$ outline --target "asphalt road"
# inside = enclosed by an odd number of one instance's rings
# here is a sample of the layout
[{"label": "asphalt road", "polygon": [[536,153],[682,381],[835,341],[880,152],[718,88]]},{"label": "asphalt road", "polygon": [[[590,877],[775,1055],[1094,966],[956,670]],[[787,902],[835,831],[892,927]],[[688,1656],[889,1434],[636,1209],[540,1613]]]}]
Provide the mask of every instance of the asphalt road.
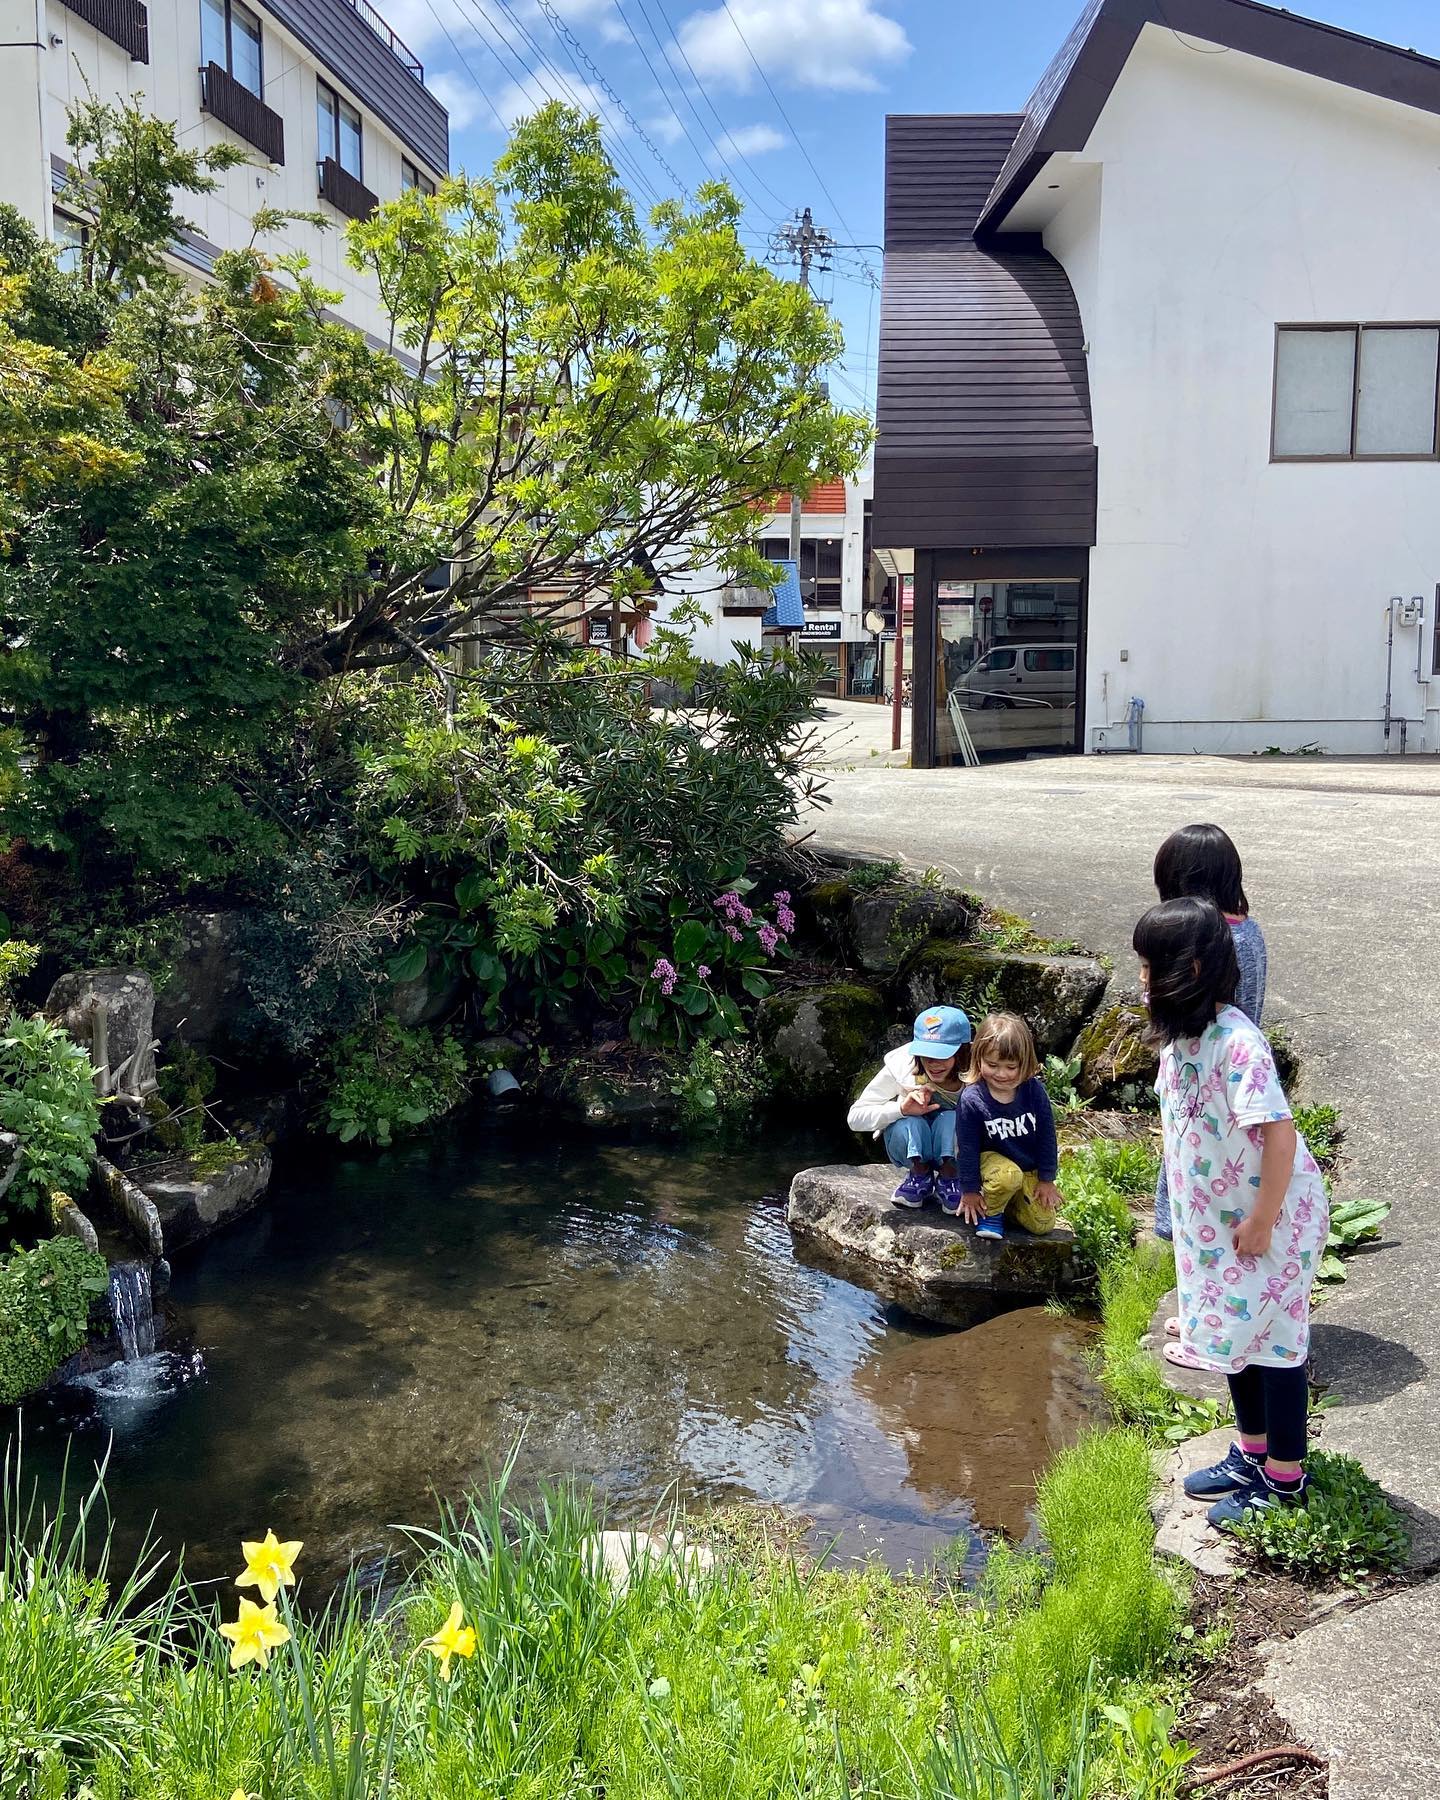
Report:
[{"label": "asphalt road", "polygon": [[1348,1282],[1324,1307],[1315,1329],[1315,1363],[1342,1403],[1326,1420],[1325,1444],[1354,1454],[1414,1512],[1420,1553],[1440,1557],[1440,1201],[1434,1170],[1440,1117],[1440,761],[1090,757],[928,772],[860,764],[831,775],[831,805],[815,818],[819,844],[902,858],[1033,918],[1050,936],[1073,937],[1114,957],[1116,988],[1136,987],[1130,936],[1135,918],[1155,898],[1150,873],[1155,848],[1173,827],[1201,819],[1222,824],[1242,851],[1249,900],[1270,949],[1267,1022],[1285,1022],[1303,1059],[1299,1098],[1338,1102],[1348,1131],[1338,1191],[1381,1194],[1393,1203],[1383,1248],[1352,1258]]}]

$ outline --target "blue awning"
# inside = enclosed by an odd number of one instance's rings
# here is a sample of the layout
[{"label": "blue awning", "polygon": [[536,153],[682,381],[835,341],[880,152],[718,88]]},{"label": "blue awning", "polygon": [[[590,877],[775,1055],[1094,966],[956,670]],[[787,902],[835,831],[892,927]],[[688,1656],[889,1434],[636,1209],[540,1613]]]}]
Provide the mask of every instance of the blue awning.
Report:
[{"label": "blue awning", "polygon": [[784,572],[781,581],[775,589],[773,603],[763,616],[762,625],[763,629],[798,630],[804,627],[805,617],[796,561],[780,559],[777,566]]}]

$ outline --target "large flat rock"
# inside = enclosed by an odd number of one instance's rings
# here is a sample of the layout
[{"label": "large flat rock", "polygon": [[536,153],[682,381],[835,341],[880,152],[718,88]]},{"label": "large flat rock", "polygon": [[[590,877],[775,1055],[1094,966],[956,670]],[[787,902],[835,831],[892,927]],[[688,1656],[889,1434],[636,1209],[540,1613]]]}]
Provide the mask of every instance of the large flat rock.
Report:
[{"label": "large flat rock", "polygon": [[1002,1242],[979,1240],[971,1227],[932,1208],[917,1212],[895,1208],[889,1200],[899,1174],[888,1165],[826,1166],[802,1171],[792,1180],[786,1218],[795,1236],[834,1271],[924,1319],[943,1324],[970,1324],[976,1318],[976,1302],[988,1296],[1037,1296],[1058,1292],[1079,1285],[1074,1233],[1063,1222],[1044,1238],[1011,1228]]},{"label": "large flat rock", "polygon": [[138,1174],[136,1183],[152,1204],[159,1217],[166,1254],[202,1240],[254,1208],[267,1191],[273,1168],[270,1149],[258,1145],[247,1155],[212,1175],[197,1175],[183,1166],[155,1175]]}]

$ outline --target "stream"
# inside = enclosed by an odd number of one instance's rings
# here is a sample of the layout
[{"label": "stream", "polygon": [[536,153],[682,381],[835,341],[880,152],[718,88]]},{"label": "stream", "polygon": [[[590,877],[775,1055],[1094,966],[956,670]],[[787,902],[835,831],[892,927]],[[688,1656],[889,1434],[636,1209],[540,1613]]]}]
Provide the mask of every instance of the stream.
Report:
[{"label": "stream", "polygon": [[309,1592],[338,1581],[351,1561],[371,1570],[399,1545],[392,1525],[433,1525],[439,1505],[497,1472],[517,1443],[516,1493],[523,1498],[544,1478],[574,1473],[602,1491],[611,1523],[644,1523],[670,1503],[756,1500],[799,1510],[839,1557],[877,1554],[898,1569],[949,1550],[969,1563],[983,1554],[982,1529],[1023,1538],[1031,1526],[1034,1472],[1104,1410],[1082,1358],[1092,1327],[1034,1306],[997,1313],[962,1333],[926,1327],[794,1255],[782,1198],[796,1168],[855,1158],[848,1135],[819,1129],[772,1130],[746,1144],[606,1143],[523,1115],[360,1159],[319,1147],[281,1157],[269,1205],[175,1263],[163,1382],[129,1379],[137,1364],[31,1404],[24,1423],[26,1472],[53,1493],[69,1445],[72,1484],[109,1450],[107,1488],[122,1556],[133,1552],[149,1525],[199,1581],[234,1574],[240,1537],[303,1538]]}]

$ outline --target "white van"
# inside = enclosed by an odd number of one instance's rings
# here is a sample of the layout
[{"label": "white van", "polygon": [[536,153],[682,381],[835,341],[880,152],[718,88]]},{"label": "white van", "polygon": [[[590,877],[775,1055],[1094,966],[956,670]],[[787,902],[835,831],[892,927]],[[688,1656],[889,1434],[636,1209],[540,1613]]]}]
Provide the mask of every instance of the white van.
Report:
[{"label": "white van", "polygon": [[1068,644],[1033,644],[1013,643],[991,648],[977,660],[955,691],[961,705],[968,709],[1003,708],[1030,705],[1060,708],[1074,703],[1076,683],[1076,646]]}]

